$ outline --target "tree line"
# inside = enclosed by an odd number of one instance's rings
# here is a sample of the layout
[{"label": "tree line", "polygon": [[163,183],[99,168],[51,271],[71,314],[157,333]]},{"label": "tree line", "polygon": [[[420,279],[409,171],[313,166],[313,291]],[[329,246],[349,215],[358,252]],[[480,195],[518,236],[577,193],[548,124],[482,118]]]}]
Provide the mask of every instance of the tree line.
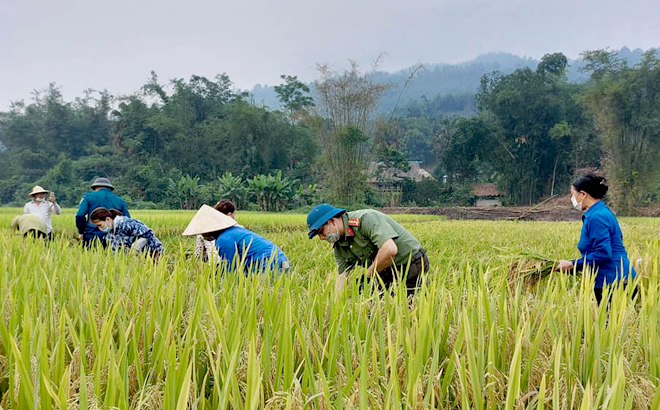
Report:
[{"label": "tree line", "polygon": [[510,204],[528,205],[555,194],[566,193],[571,180],[581,173],[594,170],[606,175],[612,188],[611,201],[615,208],[622,213],[634,213],[635,209],[658,200],[660,167],[660,61],[655,51],[646,52],[639,63],[631,65],[607,50],[596,50],[583,53],[584,71],[589,74],[589,81],[582,83],[567,82],[568,60],[562,53],[545,55],[535,69],[523,68],[506,75],[496,72],[483,76],[476,97],[478,113],[472,116],[459,116],[430,119],[424,115],[407,117],[406,132],[429,135],[427,129],[432,128],[425,152],[433,152],[433,157],[420,159],[438,162],[434,174],[446,176],[456,185],[478,182],[495,182],[505,193]]},{"label": "tree line", "polygon": [[116,98],[105,92],[88,91],[84,97],[71,102],[64,101],[58,88],[52,85],[46,90],[36,94],[30,103],[13,103],[9,111],[0,114],[0,140],[5,149],[0,154],[5,165],[1,168],[0,203],[24,201],[24,191],[30,184],[39,183],[55,191],[63,204],[72,205],[77,203],[95,176],[111,177],[118,192],[138,206],[179,206],[181,201],[173,200],[175,187],[192,186],[190,180],[211,186],[224,175],[233,174],[248,179],[282,170],[287,178],[305,184],[312,180],[312,166],[319,147],[310,128],[293,125],[283,112],[269,110],[250,104],[246,94],[235,92],[227,75],[221,75],[212,80],[194,75],[187,81],[177,79],[164,86],[153,72],[150,80],[136,93],[128,97]]},{"label": "tree line", "polygon": [[[255,103],[249,94],[235,89],[227,74],[210,79],[200,76],[163,82],[154,73],[138,91],[128,96],[114,96],[106,91],[87,91],[83,97],[66,102],[55,84],[34,94],[31,102],[15,102],[0,117],[0,204],[22,203],[31,186],[37,183],[55,191],[63,205],[75,206],[93,178],[106,175],[133,206],[191,208],[232,194],[243,208],[278,210],[300,207],[322,200],[344,205],[381,205],[386,201],[377,188],[369,185],[367,173],[370,161],[405,170],[410,160],[420,161],[437,178],[421,182],[401,181],[402,204],[426,205],[467,204],[471,200],[469,187],[476,182],[496,182],[510,204],[531,204],[551,195],[566,192],[570,179],[586,168],[604,171],[612,186],[612,202],[619,211],[628,213],[657,199],[660,144],[660,63],[654,51],[646,52],[640,62],[630,65],[613,52],[598,50],[583,53],[581,68],[589,80],[580,84],[568,80],[569,61],[561,52],[544,56],[536,67],[524,67],[507,74],[495,72],[483,76],[476,94],[444,95],[399,103],[405,87],[415,82],[416,72],[411,72],[407,81],[399,86],[378,81],[377,65],[366,71],[354,63],[341,72],[319,65],[317,81],[307,86],[294,76],[282,75],[282,83],[275,88],[281,109],[273,110]],[[390,112],[376,112],[385,95],[398,95]]]}]

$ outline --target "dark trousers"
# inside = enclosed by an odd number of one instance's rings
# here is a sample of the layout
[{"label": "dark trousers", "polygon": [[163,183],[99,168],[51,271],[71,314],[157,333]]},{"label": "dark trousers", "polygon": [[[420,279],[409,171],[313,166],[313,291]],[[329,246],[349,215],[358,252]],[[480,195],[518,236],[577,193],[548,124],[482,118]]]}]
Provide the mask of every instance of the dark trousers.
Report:
[{"label": "dark trousers", "polygon": [[[405,263],[401,265],[390,266],[378,274],[384,285],[388,290],[396,279],[398,283],[405,279],[406,287],[408,291],[408,295],[414,293],[421,283],[422,274],[428,272],[430,265],[426,250],[422,248],[412,256],[410,263]],[[368,283],[369,279],[365,279],[362,284]]]},{"label": "dark trousers", "polygon": [[[603,298],[603,288],[594,288],[594,294],[596,298],[598,304],[599,306]],[[637,294],[638,294],[638,289],[636,285],[631,294],[631,299],[634,299]],[[612,294],[611,293],[608,302],[608,310],[611,303]],[[627,286],[627,282],[626,281],[623,285],[624,290]]]},{"label": "dark trousers", "polygon": [[82,244],[84,248],[89,249],[93,248],[99,245],[106,249],[107,243],[105,239],[97,236],[91,235],[89,236],[85,235],[84,237],[83,235],[83,240]]},{"label": "dark trousers", "polygon": [[48,239],[48,235],[43,232],[32,229],[28,231],[24,234],[25,239],[26,238],[39,238]]}]

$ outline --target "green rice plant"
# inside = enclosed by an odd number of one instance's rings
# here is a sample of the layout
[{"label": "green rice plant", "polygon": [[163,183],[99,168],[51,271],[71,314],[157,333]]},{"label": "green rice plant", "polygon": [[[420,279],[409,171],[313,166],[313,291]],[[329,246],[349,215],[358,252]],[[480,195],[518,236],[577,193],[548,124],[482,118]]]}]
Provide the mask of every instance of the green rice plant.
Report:
[{"label": "green rice plant", "polygon": [[660,241],[656,237],[660,223],[654,219],[624,218],[622,228],[631,260],[642,257],[638,280],[639,298],[631,300],[632,286],[611,288],[611,306],[597,306],[593,297],[594,273],[544,275],[530,292],[525,292],[525,269],[511,282],[509,265],[513,259],[559,260],[575,258],[580,223],[457,221],[412,216],[399,219],[427,248],[432,265],[419,291],[409,299],[403,288],[382,294],[369,285],[360,293],[357,283],[364,269],[355,270],[344,293],[337,294],[334,285],[335,266],[330,245],[306,238],[305,215],[238,213],[239,221],[277,243],[293,262],[293,274],[245,277],[238,272],[226,272],[185,256],[194,243],[180,236],[193,211],[137,211],[132,215],[150,225],[166,245],[166,253],[157,263],[102,249],[82,250],[75,239],[73,209],[53,218],[57,239],[48,243],[20,238],[8,229],[11,218],[20,209],[0,209],[0,345],[0,406],[5,409],[154,409],[258,409],[346,408],[607,409],[656,409],[660,402]]}]

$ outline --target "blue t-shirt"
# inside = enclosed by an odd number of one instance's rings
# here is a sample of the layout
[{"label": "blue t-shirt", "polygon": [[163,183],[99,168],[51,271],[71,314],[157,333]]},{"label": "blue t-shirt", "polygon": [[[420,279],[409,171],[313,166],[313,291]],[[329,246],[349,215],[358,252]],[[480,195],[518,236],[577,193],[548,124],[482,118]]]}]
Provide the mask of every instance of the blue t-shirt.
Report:
[{"label": "blue t-shirt", "polygon": [[627,280],[636,277],[636,271],[630,264],[623,242],[622,233],[617,220],[613,213],[602,201],[598,201],[587,210],[583,217],[583,225],[578,246],[582,257],[573,262],[578,270],[582,270],[586,264],[597,270],[597,274],[594,287],[597,289],[621,279]]},{"label": "blue t-shirt", "polygon": [[221,258],[228,262],[228,269],[233,270],[242,263],[246,274],[253,272],[258,272],[262,273],[270,268],[272,270],[287,271],[290,266],[289,260],[279,247],[267,239],[241,226],[233,226],[221,232],[216,241],[216,247]]}]

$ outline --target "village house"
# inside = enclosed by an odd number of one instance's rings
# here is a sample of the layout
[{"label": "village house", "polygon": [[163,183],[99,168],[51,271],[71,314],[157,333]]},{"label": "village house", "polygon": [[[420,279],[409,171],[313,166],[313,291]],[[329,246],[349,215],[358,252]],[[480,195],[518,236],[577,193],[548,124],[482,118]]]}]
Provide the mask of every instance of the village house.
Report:
[{"label": "village house", "polygon": [[395,185],[400,185],[403,181],[408,180],[418,182],[426,178],[433,178],[431,174],[420,166],[420,161],[409,161],[409,171],[404,171],[394,167],[385,167],[384,162],[370,162],[368,169],[368,183],[376,188],[389,188]]},{"label": "village house", "polygon": [[410,181],[419,182],[427,178],[434,178],[427,170],[422,168],[419,161],[409,161],[409,170],[405,171],[394,167],[386,167],[383,162],[371,162],[367,170],[368,174],[367,181],[369,185],[383,193],[388,199],[387,206],[397,206],[400,204],[402,195],[402,186],[405,181]]},{"label": "village house", "polygon": [[501,194],[497,188],[496,184],[492,183],[478,183],[473,186],[472,190],[472,194],[475,198],[475,206],[479,207],[483,207],[502,206]]}]

